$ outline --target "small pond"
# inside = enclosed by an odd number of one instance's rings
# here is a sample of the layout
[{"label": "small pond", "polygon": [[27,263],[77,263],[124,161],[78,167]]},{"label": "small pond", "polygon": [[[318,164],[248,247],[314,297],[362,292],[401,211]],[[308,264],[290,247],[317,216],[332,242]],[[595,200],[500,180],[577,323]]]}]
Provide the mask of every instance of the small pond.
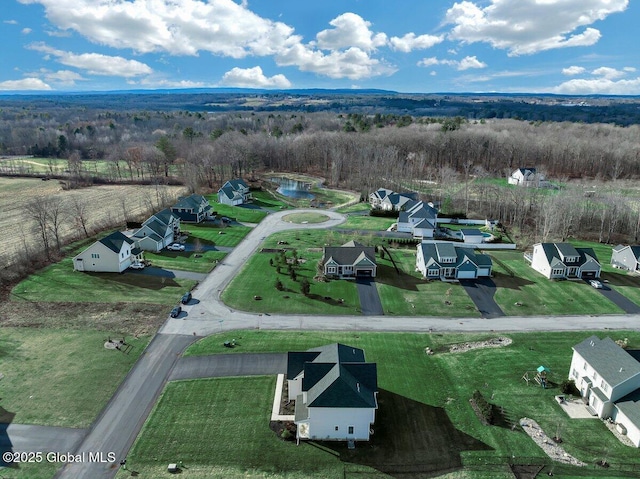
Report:
[{"label": "small pond", "polygon": [[309,192],[313,184],[309,182],[304,182],[287,178],[280,177],[276,177],[269,179],[280,186],[275,191],[285,196],[296,199],[314,199],[316,196]]}]

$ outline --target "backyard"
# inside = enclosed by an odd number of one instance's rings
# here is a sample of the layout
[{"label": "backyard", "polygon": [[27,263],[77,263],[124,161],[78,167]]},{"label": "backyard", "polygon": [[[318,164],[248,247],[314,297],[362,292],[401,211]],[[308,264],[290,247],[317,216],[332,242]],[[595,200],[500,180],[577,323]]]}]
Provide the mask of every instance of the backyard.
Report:
[{"label": "backyard", "polygon": [[[569,419],[553,397],[559,393],[559,383],[567,376],[572,353],[571,346],[583,340],[590,332],[509,334],[514,343],[502,348],[473,349],[462,353],[448,352],[451,345],[494,338],[489,334],[454,334],[299,332],[242,331],[236,333],[237,345],[233,350],[221,346],[227,335],[210,336],[191,346],[185,355],[254,352],[287,352],[337,342],[363,348],[368,361],[376,362],[378,368],[379,408],[371,444],[359,443],[353,452],[341,444],[310,442],[299,446],[279,440],[269,429],[268,421],[275,377],[212,379],[171,383],[145,425],[128,458],[128,468],[144,475],[159,475],[168,463],[182,461],[189,477],[202,478],[223,475],[230,478],[367,477],[389,477],[432,477],[449,472],[441,477],[479,479],[511,477],[508,464],[537,464],[558,477],[635,477],[636,473],[623,471],[640,467],[636,449],[623,446],[600,421]],[[588,466],[580,468],[554,464],[517,424],[520,417],[534,418],[551,437],[559,432],[567,452],[585,461]],[[468,402],[474,390],[479,390],[500,412],[501,422],[495,426],[483,426]],[[550,369],[550,388],[544,389],[521,380],[525,372],[533,373],[540,364]],[[640,347],[640,332],[609,332],[613,339],[628,338],[631,347]],[[594,464],[604,458],[612,465],[610,469],[600,468]],[[431,356],[425,354],[425,346],[436,352]]]}]

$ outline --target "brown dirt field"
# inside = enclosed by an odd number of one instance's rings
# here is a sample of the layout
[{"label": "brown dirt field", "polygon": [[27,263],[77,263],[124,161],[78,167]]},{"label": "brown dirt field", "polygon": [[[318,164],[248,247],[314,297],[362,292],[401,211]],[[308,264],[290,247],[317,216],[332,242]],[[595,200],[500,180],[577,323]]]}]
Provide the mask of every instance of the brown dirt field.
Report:
[{"label": "brown dirt field", "polygon": [[42,328],[104,330],[112,333],[117,332],[127,335],[141,335],[154,334],[167,318],[166,308],[158,305],[148,304],[116,303],[61,303],[27,302],[0,302],[0,327],[27,327]]},{"label": "brown dirt field", "polygon": [[[121,199],[126,197],[128,216],[128,220],[140,220],[149,213],[149,199],[156,205],[156,191],[154,186],[130,185],[104,185],[74,190],[64,191],[56,180],[44,181],[37,179],[13,178],[0,178],[0,211],[4,212],[0,218],[0,229],[7,234],[0,236],[0,265],[10,265],[18,254],[24,252],[25,246],[32,252],[39,251],[40,243],[38,233],[34,230],[35,224],[25,213],[25,207],[34,197],[42,195],[59,197],[63,200],[68,217],[64,221],[61,231],[64,240],[83,237],[81,226],[74,220],[72,201],[76,197],[87,203],[89,212],[88,229],[92,232],[98,231],[106,226],[121,223],[124,227],[125,219]],[[166,195],[173,200],[185,191],[183,187],[165,187]]]}]

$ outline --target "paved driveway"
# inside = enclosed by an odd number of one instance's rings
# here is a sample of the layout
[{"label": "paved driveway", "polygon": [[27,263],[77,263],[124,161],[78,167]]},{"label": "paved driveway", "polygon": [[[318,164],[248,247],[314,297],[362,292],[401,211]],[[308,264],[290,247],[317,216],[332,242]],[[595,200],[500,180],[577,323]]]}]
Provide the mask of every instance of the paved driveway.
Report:
[{"label": "paved driveway", "polygon": [[495,283],[489,278],[482,278],[475,280],[461,280],[460,283],[474,303],[481,314],[483,318],[494,318],[504,316],[504,313],[495,301],[494,296],[496,289]]},{"label": "paved driveway", "polygon": [[375,280],[373,279],[357,278],[356,283],[360,301],[362,314],[366,316],[375,316],[384,315],[382,304],[375,284]]},{"label": "paved driveway", "polygon": [[[80,442],[87,433],[87,429],[81,429],[15,424],[0,424],[0,451],[27,452],[50,452],[67,453],[74,452]],[[2,460],[0,460],[0,465],[4,466],[7,464]]]},{"label": "paved driveway", "polygon": [[640,314],[640,306],[639,306],[620,293],[611,288],[608,284],[604,284],[602,289],[597,289],[600,293],[615,304],[620,308],[626,313],[635,314]]},{"label": "paved driveway", "polygon": [[257,354],[243,353],[241,354],[224,354],[201,356],[190,356],[179,359],[168,380],[192,379],[218,377],[260,375],[274,375],[287,372],[287,353],[263,353]]},{"label": "paved driveway", "polygon": [[170,278],[189,279],[199,281],[203,281],[207,276],[207,274],[187,271],[165,269],[156,267],[146,267],[141,270],[134,270],[128,269],[126,273],[137,274]]}]

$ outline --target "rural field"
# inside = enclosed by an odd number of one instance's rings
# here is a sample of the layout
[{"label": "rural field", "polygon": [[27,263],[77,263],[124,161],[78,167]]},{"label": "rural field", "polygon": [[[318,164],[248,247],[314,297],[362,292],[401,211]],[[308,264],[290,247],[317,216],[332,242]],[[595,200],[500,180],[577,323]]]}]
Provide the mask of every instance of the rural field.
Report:
[{"label": "rural field", "polygon": [[[118,224],[123,224],[128,220],[140,220],[158,206],[155,186],[125,185],[108,185],[65,191],[56,180],[44,181],[38,179],[0,178],[0,209],[3,213],[0,223],[0,228],[7,233],[0,240],[0,264],[11,264],[19,254],[35,252],[40,250],[41,241],[35,228],[36,224],[26,211],[27,205],[36,198],[45,195],[61,201],[63,206],[63,216],[60,230],[62,239],[78,238],[83,235],[82,227],[79,223],[75,206],[76,202],[84,207],[87,221],[87,228],[91,233]],[[179,196],[185,190],[181,187],[162,187],[161,195],[171,201]]]},{"label": "rural field", "polygon": [[[563,478],[636,477],[640,464],[636,449],[622,445],[599,420],[569,419],[554,398],[568,373],[573,346],[592,332],[510,334],[505,336],[513,342],[502,347],[473,349],[456,353],[449,352],[452,345],[497,338],[491,334],[448,334],[241,331],[236,333],[237,347],[232,349],[222,347],[226,336],[212,335],[189,347],[184,355],[232,353],[299,351],[336,341],[364,349],[368,361],[377,363],[379,392],[377,417],[371,442],[358,444],[352,452],[345,445],[313,441],[300,444],[280,440],[269,428],[269,417],[275,382],[275,377],[258,376],[170,382],[141,432],[128,458],[127,468],[144,476],[160,477],[168,463],[183,461],[183,474],[199,479],[210,477],[292,479],[298,478],[391,477],[440,477],[450,479],[488,479],[513,477],[508,464],[538,465],[542,474]],[[583,469],[552,462],[518,425],[519,418],[533,418],[550,436],[560,434],[566,451],[588,463]],[[468,404],[474,390],[478,390],[499,412],[499,420],[492,426],[483,425]],[[524,373],[533,373],[540,364],[549,369],[550,388],[544,389],[521,380]],[[640,336],[636,331],[609,332],[613,339],[628,338],[631,349],[640,346]],[[595,463],[605,457],[611,469],[600,468]],[[425,355],[427,345],[436,353],[431,356]],[[121,470],[117,478],[129,477]]]}]

